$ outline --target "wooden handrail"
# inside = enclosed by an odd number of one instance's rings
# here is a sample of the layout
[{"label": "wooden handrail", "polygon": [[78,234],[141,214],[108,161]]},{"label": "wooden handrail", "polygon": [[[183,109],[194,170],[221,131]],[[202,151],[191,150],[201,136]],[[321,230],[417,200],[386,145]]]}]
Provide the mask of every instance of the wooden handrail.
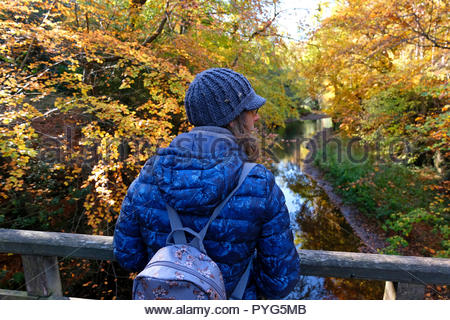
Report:
[{"label": "wooden handrail", "polygon": [[79,234],[55,232],[32,231],[26,230],[4,229],[0,228],[0,253],[11,253],[31,255],[54,256],[60,257],[81,258],[95,260],[114,260],[112,242],[112,237],[108,236],[102,236]]},{"label": "wooden handrail", "polygon": [[[312,250],[299,250],[301,274],[314,276],[374,280],[381,280],[424,285],[429,284],[450,284],[450,259],[374,254]],[[0,229],[0,253],[12,253],[24,255],[29,258],[35,256],[91,259],[102,260],[114,260],[113,251],[112,237],[65,233],[5,229]]]}]

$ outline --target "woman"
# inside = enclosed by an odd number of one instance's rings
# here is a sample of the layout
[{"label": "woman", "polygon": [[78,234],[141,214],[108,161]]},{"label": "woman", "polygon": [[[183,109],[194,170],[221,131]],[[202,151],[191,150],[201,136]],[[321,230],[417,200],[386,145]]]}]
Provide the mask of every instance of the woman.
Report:
[{"label": "woman", "polygon": [[[114,235],[114,255],[121,266],[132,271],[141,271],[156,251],[165,245],[167,237],[171,229],[166,209],[166,203],[178,212],[184,226],[199,231],[207,222],[214,209],[237,184],[244,162],[254,162],[259,153],[256,141],[251,135],[255,123],[259,118],[257,111],[265,103],[265,99],[257,95],[246,78],[242,75],[229,69],[214,68],[199,73],[189,87],[184,101],[188,119],[195,127],[189,132],[177,136],[168,147],[157,151],[158,161],[153,157],[147,161],[139,176],[130,186],[124,200]],[[204,241],[207,253],[217,264],[222,272],[228,297],[233,290],[250,261],[256,248],[257,253],[243,299],[265,298],[272,299],[284,298],[294,287],[299,277],[299,257],[294,245],[288,212],[283,194],[275,182],[273,174],[262,165],[256,165],[210,226]]]}]

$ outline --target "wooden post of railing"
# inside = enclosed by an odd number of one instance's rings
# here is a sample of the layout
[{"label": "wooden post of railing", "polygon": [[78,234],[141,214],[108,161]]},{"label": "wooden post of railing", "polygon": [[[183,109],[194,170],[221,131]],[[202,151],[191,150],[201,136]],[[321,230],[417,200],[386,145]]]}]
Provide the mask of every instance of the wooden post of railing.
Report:
[{"label": "wooden post of railing", "polygon": [[399,282],[386,281],[384,295],[382,300],[423,300],[425,293],[425,285],[421,284],[405,283]]},{"label": "wooden post of railing", "polygon": [[404,283],[399,282],[397,286],[396,299],[397,300],[422,300],[424,299],[425,291],[425,286],[420,284]]},{"label": "wooden post of railing", "polygon": [[57,257],[65,257],[107,260],[113,260],[114,258],[112,251],[112,237],[108,237],[78,234],[22,230],[0,229],[0,252],[5,253],[14,253],[21,254],[24,271],[27,292],[11,290],[0,290],[0,299],[35,299],[45,297],[58,299],[62,297],[62,287],[60,279],[59,268]]},{"label": "wooden post of railing", "polygon": [[21,255],[24,271],[25,281],[28,294],[35,296],[46,297],[62,297],[62,289],[60,277],[59,268],[57,257],[51,256]]}]

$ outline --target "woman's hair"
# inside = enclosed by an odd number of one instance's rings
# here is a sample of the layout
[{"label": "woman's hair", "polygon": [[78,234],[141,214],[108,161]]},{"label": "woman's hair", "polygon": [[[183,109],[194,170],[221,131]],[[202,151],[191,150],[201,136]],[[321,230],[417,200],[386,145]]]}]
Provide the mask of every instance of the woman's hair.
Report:
[{"label": "woman's hair", "polygon": [[233,133],[237,140],[238,145],[241,146],[247,155],[250,161],[254,162],[258,159],[260,154],[260,150],[257,138],[253,135],[251,130],[247,126],[245,122],[245,112],[249,112],[244,110],[241,114],[228,124],[225,127]]}]

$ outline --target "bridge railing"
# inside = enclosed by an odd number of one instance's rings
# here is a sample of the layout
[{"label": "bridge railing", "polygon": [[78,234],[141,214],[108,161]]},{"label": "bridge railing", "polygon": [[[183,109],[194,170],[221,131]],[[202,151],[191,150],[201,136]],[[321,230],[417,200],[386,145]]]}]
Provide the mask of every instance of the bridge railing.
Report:
[{"label": "bridge railing", "polygon": [[[368,280],[381,280],[386,281],[384,299],[423,299],[425,286],[431,284],[450,284],[450,259],[358,253],[312,250],[299,250],[302,275],[326,277],[363,279]],[[66,233],[5,229],[0,229],[0,253],[21,254],[27,291],[0,290],[0,299],[37,299],[42,298],[63,299],[62,288],[59,271],[58,257],[71,258],[79,258],[97,260],[114,260],[112,245],[112,237]]]}]

